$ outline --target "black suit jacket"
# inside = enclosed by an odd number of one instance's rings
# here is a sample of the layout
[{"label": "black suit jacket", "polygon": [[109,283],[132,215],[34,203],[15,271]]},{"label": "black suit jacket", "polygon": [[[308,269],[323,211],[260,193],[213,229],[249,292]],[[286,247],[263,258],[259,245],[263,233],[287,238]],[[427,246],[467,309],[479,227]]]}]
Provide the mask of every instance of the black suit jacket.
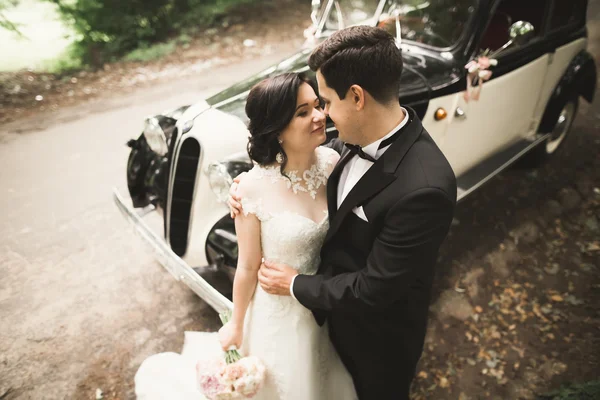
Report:
[{"label": "black suit jacket", "polygon": [[[447,234],[451,223],[456,202],[456,179],[451,167],[412,109],[407,108],[410,120],[398,138],[361,178],[337,210],[337,196],[339,177],[344,166],[352,156],[347,149],[343,148],[340,160],[330,176],[327,189],[330,225],[321,253],[321,263],[317,276],[300,275],[296,277],[293,290],[298,301],[312,311],[320,325],[328,320],[331,339],[354,379],[355,385],[361,399],[406,399],[415,367],[422,351],[435,264],[440,246]],[[368,222],[357,217],[351,210],[357,206],[362,206]],[[339,150],[344,146],[338,140],[330,146]]]}]

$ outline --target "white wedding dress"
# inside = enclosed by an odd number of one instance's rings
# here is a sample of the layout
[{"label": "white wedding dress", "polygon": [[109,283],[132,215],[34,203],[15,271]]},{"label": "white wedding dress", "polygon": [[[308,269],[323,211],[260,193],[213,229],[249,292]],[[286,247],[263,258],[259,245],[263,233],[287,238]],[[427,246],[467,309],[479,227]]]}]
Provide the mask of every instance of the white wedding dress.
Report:
[{"label": "white wedding dress", "polygon": [[[319,327],[311,312],[290,296],[269,295],[258,285],[246,314],[241,354],[258,356],[266,366],[267,372],[264,386],[254,399],[260,400],[351,400],[357,398],[351,378],[329,340],[327,326]],[[328,228],[326,201],[317,211],[315,198],[322,201],[326,193],[326,181],[339,157],[336,152],[328,148],[319,147],[316,151],[316,164],[300,178],[296,173],[288,173],[288,178],[281,175],[278,167],[255,166],[246,176],[243,183],[251,183],[242,200],[244,212],[255,214],[261,223],[261,243],[264,258],[290,265],[302,274],[315,274],[318,268],[320,250]],[[195,365],[198,360],[213,359],[223,354],[216,333],[185,332],[185,343],[181,354],[163,353],[151,356],[143,362],[135,376],[136,396],[143,400],[166,399],[173,400],[204,399],[196,386]]]}]

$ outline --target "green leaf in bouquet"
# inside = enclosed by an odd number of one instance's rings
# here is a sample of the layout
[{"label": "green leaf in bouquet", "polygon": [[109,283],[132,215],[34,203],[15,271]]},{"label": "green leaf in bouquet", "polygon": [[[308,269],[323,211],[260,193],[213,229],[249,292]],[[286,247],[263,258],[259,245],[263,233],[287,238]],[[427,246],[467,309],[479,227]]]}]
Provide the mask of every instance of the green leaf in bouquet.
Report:
[{"label": "green leaf in bouquet", "polygon": [[[225,354],[225,359],[227,364],[231,364],[236,362],[240,360],[242,357],[238,350],[228,350]],[[219,317],[224,326],[227,322],[229,322],[232,316],[231,311],[227,311],[221,314],[219,314]]]}]

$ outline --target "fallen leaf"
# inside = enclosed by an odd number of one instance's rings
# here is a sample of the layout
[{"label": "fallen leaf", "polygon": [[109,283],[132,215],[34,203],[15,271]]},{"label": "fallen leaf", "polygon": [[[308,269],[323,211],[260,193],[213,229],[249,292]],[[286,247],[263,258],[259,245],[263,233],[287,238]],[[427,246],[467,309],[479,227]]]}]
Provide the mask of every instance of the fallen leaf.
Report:
[{"label": "fallen leaf", "polygon": [[573,305],[580,305],[584,303],[584,301],[577,299],[575,296],[571,295],[570,295],[565,298],[565,300],[566,302]]},{"label": "fallen leaf", "polygon": [[587,251],[591,252],[594,251],[600,251],[600,242],[591,242],[593,243],[588,243],[586,250]]},{"label": "fallen leaf", "polygon": [[562,302],[564,300],[562,296],[558,295],[554,295],[550,297],[550,299],[556,302]]},{"label": "fallen leaf", "polygon": [[478,313],[482,313],[483,311],[482,307],[481,306],[477,306],[476,305],[475,310]]},{"label": "fallen leaf", "polygon": [[440,378],[439,386],[443,388],[447,388],[449,386],[449,382],[447,378],[443,377]]},{"label": "fallen leaf", "polygon": [[427,379],[428,375],[427,372],[423,371],[420,371],[417,376],[422,379]]}]

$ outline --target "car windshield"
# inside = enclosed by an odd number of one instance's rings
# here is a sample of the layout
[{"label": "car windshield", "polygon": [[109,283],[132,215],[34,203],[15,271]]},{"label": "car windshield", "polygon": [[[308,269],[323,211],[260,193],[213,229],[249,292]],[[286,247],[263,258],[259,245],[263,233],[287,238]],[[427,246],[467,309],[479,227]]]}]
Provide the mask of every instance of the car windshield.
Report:
[{"label": "car windshield", "polygon": [[[348,26],[364,24],[370,24],[373,18],[376,14],[377,8],[381,0],[323,0],[316,18],[320,21],[323,31],[334,31]],[[323,20],[323,16],[327,17]]]},{"label": "car windshield", "polygon": [[450,47],[456,43],[461,36],[475,11],[477,0],[329,0],[323,1],[317,16],[321,30],[327,35],[338,29],[358,24],[376,25],[396,35],[396,18],[401,26],[402,39],[435,47],[442,48]]}]

